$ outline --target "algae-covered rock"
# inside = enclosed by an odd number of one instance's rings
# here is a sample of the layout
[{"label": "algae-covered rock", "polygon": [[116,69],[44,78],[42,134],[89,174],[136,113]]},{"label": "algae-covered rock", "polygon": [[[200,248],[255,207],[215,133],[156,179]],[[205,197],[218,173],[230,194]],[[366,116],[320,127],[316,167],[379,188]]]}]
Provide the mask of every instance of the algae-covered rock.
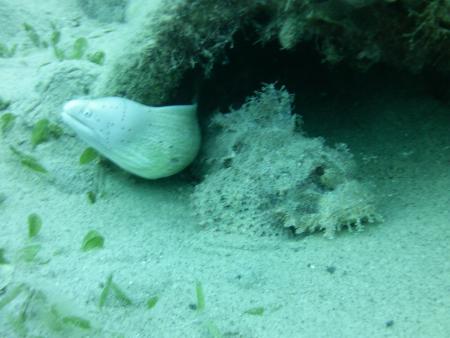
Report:
[{"label": "algae-covered rock", "polygon": [[[115,55],[110,69],[106,71],[100,82],[97,92],[102,96],[122,96],[146,104],[155,104],[162,103],[168,100],[178,86],[184,74],[199,64],[207,73],[223,52],[226,46],[232,42],[233,35],[240,27],[248,5],[251,1],[234,0],[227,2],[226,6],[215,1],[201,1],[166,1],[156,9],[149,3],[148,14],[142,15],[144,17],[131,33],[129,39],[125,39],[119,53]],[[145,7],[140,10],[145,12]]]},{"label": "algae-covered rock", "polygon": [[344,62],[357,69],[366,70],[376,64],[385,63],[400,69],[417,72],[431,68],[450,73],[450,29],[450,2],[438,0],[425,1],[407,0],[340,0],[318,1],[278,1],[278,14],[274,16],[270,29],[266,30],[267,40],[277,37],[282,47],[291,50],[304,41],[314,41],[317,50],[325,62],[332,64]]},{"label": "algae-covered rock", "polygon": [[[304,47],[305,43],[315,50],[325,63],[332,65],[344,63],[360,71],[381,63],[414,72],[430,69],[450,73],[450,60],[450,2],[441,0],[422,1],[408,0],[339,0],[317,1],[283,0],[237,0],[225,1],[203,0],[188,1],[184,0],[160,1],[156,9],[154,2],[141,2],[138,10],[130,11],[128,19],[133,26],[122,40],[117,42],[117,53],[112,53],[110,59],[111,67],[105,70],[96,91],[97,96],[122,96],[149,105],[166,103],[178,95],[178,91],[191,92],[184,97],[196,97],[196,81],[209,75],[215,66],[228,62],[225,56],[228,49],[240,47],[234,45],[237,33],[246,36],[250,45],[278,42],[272,48],[295,51]],[[187,83],[181,82],[194,73],[196,78]],[[301,52],[298,57],[301,63]]]},{"label": "algae-covered rock", "polygon": [[200,221],[205,227],[226,232],[235,232],[260,235],[276,236],[288,233],[298,234],[324,230],[327,236],[331,237],[344,227],[361,229],[363,224],[373,222],[377,219],[372,198],[365,186],[351,177],[355,165],[349,152],[343,144],[332,148],[326,146],[322,138],[310,138],[303,135],[300,129],[298,116],[291,115],[292,98],[284,89],[278,90],[272,85],[267,85],[241,108],[228,114],[217,114],[213,119],[207,134],[203,153],[198,160],[197,168],[203,176],[202,181],[196,186],[193,196],[193,204]]}]

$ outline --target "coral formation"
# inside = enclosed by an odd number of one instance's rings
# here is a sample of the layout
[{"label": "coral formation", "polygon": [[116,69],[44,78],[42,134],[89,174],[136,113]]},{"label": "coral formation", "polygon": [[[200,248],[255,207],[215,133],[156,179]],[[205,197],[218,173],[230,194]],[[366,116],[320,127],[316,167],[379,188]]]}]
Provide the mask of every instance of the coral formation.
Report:
[{"label": "coral formation", "polygon": [[198,169],[203,176],[202,181],[195,188],[193,202],[197,215],[204,226],[223,231],[272,236],[293,232],[298,234],[324,230],[326,236],[331,237],[344,227],[361,229],[364,223],[374,222],[377,218],[372,199],[365,186],[352,178],[354,164],[350,153],[344,145],[338,145],[334,148],[327,147],[322,138],[309,138],[302,134],[299,117],[291,114],[292,96],[284,89],[277,90],[273,85],[265,85],[262,90],[249,100],[238,110],[225,114],[218,114],[213,117],[202,153],[197,162]]}]

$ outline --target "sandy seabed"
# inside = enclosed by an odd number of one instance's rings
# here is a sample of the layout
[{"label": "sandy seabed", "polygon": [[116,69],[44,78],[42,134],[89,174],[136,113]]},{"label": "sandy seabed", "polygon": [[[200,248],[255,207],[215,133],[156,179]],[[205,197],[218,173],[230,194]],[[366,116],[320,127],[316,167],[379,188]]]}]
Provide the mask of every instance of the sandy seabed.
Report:
[{"label": "sandy seabed", "polygon": [[[71,98],[44,96],[43,85],[68,86],[46,80],[46,68],[59,63],[50,48],[35,48],[21,27],[23,22],[31,23],[44,38],[51,35],[50,21],[61,27],[61,48],[68,48],[78,36],[88,38],[90,51],[103,50],[106,55],[106,65],[98,66],[86,60],[64,61],[86,67],[95,75],[108,65],[108,54],[114,43],[128,27],[126,23],[102,24],[86,18],[73,1],[46,1],[45,5],[23,0],[16,1],[14,6],[8,1],[0,0],[0,39],[8,45],[18,44],[15,56],[0,59],[0,96],[11,103],[7,110],[17,116],[12,129],[3,135],[0,147],[0,192],[6,197],[0,205],[0,244],[8,264],[0,265],[0,303],[17,285],[24,285],[24,292],[0,310],[0,337],[264,337],[450,337],[450,107],[430,97],[421,88],[399,88],[394,85],[344,102],[306,105],[305,128],[309,133],[323,136],[330,142],[348,143],[359,165],[358,175],[372,183],[384,221],[357,233],[343,232],[332,241],[317,234],[298,239],[251,238],[199,229],[188,202],[193,184],[183,177],[149,181],[132,178],[112,165],[98,169],[94,163],[81,168],[77,158],[85,146],[66,129],[64,134],[32,148],[29,144],[33,122],[44,117],[58,124],[61,102]],[[21,166],[10,150],[10,144],[36,157],[50,171],[45,176]],[[104,249],[85,252],[80,250],[83,237],[93,228],[105,237]],[[131,301],[130,305],[111,293],[99,309],[99,297],[110,274],[115,282]],[[90,330],[72,323],[52,328],[52,305],[63,318],[76,316],[90,321]],[[42,218],[42,229],[34,239],[28,239],[27,216],[35,212]],[[344,118],[319,126],[321,111],[347,111]],[[37,257],[30,262],[23,261],[22,249],[31,245],[41,245]],[[203,289],[205,305],[203,311],[197,308],[196,288],[200,283]],[[99,186],[101,193],[94,204],[89,203],[85,193]],[[148,309],[147,301],[154,296],[159,298],[154,308]],[[18,324],[19,313],[25,313],[22,324]]]}]

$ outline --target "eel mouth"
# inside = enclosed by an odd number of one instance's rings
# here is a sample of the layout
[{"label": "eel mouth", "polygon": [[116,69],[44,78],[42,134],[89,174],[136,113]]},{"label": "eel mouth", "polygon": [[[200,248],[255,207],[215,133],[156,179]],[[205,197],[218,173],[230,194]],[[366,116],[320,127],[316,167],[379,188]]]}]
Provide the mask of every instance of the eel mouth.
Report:
[{"label": "eel mouth", "polygon": [[74,130],[77,134],[84,135],[92,135],[92,129],[81,119],[75,115],[70,113],[70,112],[63,111],[61,115],[63,121]]},{"label": "eel mouth", "polygon": [[80,100],[71,100],[64,105],[61,115],[63,122],[73,129],[82,139],[89,139],[93,137],[95,133],[92,128],[89,124],[83,117],[82,113],[86,108],[87,102]]}]

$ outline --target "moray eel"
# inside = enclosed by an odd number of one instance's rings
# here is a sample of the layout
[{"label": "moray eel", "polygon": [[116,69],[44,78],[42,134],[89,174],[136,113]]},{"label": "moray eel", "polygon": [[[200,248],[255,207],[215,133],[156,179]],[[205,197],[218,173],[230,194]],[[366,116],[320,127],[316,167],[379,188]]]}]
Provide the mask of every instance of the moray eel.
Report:
[{"label": "moray eel", "polygon": [[196,111],[196,105],[181,105],[158,107],[147,106],[124,98],[116,97],[105,97],[96,99],[77,99],[69,101],[63,107],[62,118],[65,123],[74,130],[77,136],[104,156],[125,170],[143,178],[156,179],[172,175],[180,171],[190,164],[197,155],[200,145],[200,133]]}]

